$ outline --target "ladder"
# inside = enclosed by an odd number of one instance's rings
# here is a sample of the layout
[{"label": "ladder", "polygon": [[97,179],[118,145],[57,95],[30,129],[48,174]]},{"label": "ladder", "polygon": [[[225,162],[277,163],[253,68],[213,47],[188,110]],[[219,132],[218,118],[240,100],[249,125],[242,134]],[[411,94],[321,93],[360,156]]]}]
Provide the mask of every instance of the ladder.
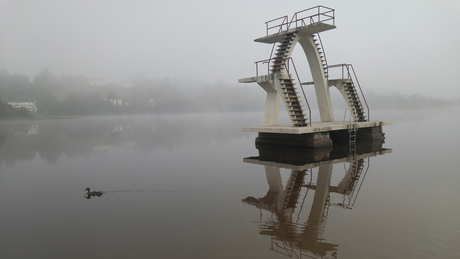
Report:
[{"label": "ladder", "polygon": [[[349,135],[349,161],[355,161],[357,157],[356,148],[356,134],[358,130],[358,122],[354,120],[353,115],[356,114],[356,109],[353,107],[350,111],[349,122],[348,120],[347,127]],[[346,108],[344,117],[344,121],[345,119],[348,108]]]}]

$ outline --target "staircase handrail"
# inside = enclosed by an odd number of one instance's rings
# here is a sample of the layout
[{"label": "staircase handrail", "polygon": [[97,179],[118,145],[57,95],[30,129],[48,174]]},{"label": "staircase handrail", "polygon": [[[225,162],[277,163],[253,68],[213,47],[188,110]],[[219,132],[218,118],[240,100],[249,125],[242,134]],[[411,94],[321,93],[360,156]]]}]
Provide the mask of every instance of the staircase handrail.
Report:
[{"label": "staircase handrail", "polygon": [[357,84],[361,93],[361,95],[363,98],[365,104],[368,111],[368,121],[370,121],[370,113],[368,104],[361,87],[359,81],[357,77],[354,69],[352,65],[350,63],[349,66],[350,67]]},{"label": "staircase handrail", "polygon": [[[269,30],[280,27],[279,28],[277,33],[284,31],[282,30],[283,26],[288,25],[288,17],[287,15],[276,18],[269,21],[265,22],[266,26],[267,37],[269,34]],[[276,21],[280,20],[283,19],[281,23],[281,24],[276,25],[269,27],[269,24]],[[288,30],[288,29],[289,28],[285,29]]]},{"label": "staircase handrail", "polygon": [[[339,64],[328,66],[327,65],[327,69],[332,68],[336,68],[340,67],[342,70],[342,79],[344,78],[349,79],[356,83],[358,87],[367,109],[367,113],[368,121],[370,120],[370,110],[366,99],[364,95],[358,79],[356,75],[355,71],[352,65],[353,64],[349,64],[343,63],[344,64]],[[361,103],[360,99],[359,102]]]},{"label": "staircase handrail", "polygon": [[[269,59],[268,59],[257,61],[255,62],[256,70],[256,75],[258,78],[259,74],[258,72],[259,68],[258,64],[261,63],[262,65],[268,63],[269,65],[271,61],[275,59],[271,58]],[[270,67],[268,64],[267,69],[268,67],[267,71],[267,75],[270,74]]]},{"label": "staircase handrail", "polygon": [[[291,21],[288,26],[288,30],[290,28],[292,23],[295,23],[295,28],[301,27],[309,25],[320,22],[324,22],[332,20],[332,25],[335,25],[335,10],[331,8],[320,5],[314,7],[302,10],[295,13],[291,19]],[[317,13],[312,15],[299,18],[299,14],[310,11],[316,9],[317,9]],[[327,10],[321,12],[322,8]],[[309,20],[309,23],[306,23],[305,20]],[[317,21],[315,21],[315,17],[317,17]],[[300,21],[300,27],[298,24]]]}]

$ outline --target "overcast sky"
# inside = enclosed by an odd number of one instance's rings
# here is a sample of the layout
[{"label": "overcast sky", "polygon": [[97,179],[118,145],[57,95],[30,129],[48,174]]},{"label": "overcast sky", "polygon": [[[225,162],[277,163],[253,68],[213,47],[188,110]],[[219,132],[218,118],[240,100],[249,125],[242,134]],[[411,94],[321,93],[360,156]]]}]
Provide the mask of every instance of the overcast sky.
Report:
[{"label": "overcast sky", "polygon": [[[329,65],[336,63],[352,63],[364,90],[371,89],[378,93],[395,92],[406,94],[417,93],[442,97],[460,97],[460,0],[315,1],[228,0],[196,0],[192,1],[156,0],[105,1],[89,0],[42,0],[38,1],[0,0],[0,67],[13,74],[25,74],[31,79],[47,66],[55,75],[84,73],[88,77],[98,77],[110,82],[125,81],[134,76],[141,75],[159,78],[165,77],[202,79],[212,83],[218,80],[224,80],[231,84],[237,84],[237,79],[255,75],[254,61],[269,58],[271,48],[269,44],[256,43],[252,40],[265,35],[265,21],[285,15],[291,16],[297,11],[318,5],[328,6],[335,10],[337,28],[323,33],[322,38]],[[292,55],[301,68],[305,59],[298,45]]]}]

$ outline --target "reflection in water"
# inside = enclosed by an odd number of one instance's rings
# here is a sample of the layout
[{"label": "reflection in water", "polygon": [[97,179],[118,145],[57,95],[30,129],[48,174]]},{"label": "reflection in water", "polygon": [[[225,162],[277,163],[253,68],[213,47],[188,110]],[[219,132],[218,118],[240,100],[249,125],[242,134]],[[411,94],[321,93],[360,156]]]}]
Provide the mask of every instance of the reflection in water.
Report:
[{"label": "reflection in water", "polygon": [[129,148],[136,152],[147,153],[155,149],[166,149],[171,150],[183,147],[213,142],[226,143],[236,136],[247,137],[243,136],[239,127],[225,127],[229,122],[236,125],[249,122],[242,121],[240,116],[230,117],[230,121],[226,121],[220,114],[203,117],[196,115],[181,115],[155,116],[151,115],[128,117],[94,117],[62,120],[12,121],[0,122],[0,164],[4,163],[8,166],[12,166],[19,161],[35,159],[36,155],[53,165],[63,156],[67,158],[87,157],[92,154],[107,152],[113,148]]},{"label": "reflection in water", "polygon": [[[370,166],[370,157],[390,153],[391,150],[382,148],[382,142],[360,142],[356,148],[356,153],[350,154],[348,147],[336,147],[332,150],[281,149],[277,148],[258,147],[259,157],[244,158],[244,162],[262,165],[264,166],[269,189],[266,195],[262,198],[248,197],[242,200],[244,203],[252,205],[260,209],[262,218],[262,209],[271,212],[271,217],[260,225],[260,234],[272,237],[270,250],[296,258],[306,257],[311,258],[337,258],[338,244],[327,243],[323,237],[330,206],[334,206],[349,209],[353,207],[362,184]],[[331,182],[333,165],[338,163],[348,163],[349,165],[345,175],[338,185],[331,187]],[[304,208],[306,198],[311,191],[315,191],[308,218],[303,223],[299,223],[301,213]],[[290,169],[291,173],[285,186],[283,186],[280,168]],[[342,201],[337,203],[331,203],[331,192],[342,196]],[[302,188],[307,190],[301,199]],[[313,170],[317,168],[316,178]],[[297,214],[294,211],[299,207]]]}]

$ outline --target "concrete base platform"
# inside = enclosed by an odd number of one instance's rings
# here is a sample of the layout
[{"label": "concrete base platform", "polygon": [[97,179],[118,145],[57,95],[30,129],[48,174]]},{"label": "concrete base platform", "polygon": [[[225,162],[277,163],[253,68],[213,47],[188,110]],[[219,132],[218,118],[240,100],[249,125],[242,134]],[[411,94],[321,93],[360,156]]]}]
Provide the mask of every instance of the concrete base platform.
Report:
[{"label": "concrete base platform", "polygon": [[280,146],[308,148],[319,149],[332,148],[333,144],[332,140],[330,138],[329,132],[316,132],[318,133],[296,134],[270,133],[260,133],[256,139],[256,147],[267,146]]},{"label": "concrete base platform", "polygon": [[[342,122],[318,122],[311,125],[313,126],[301,127],[295,127],[288,125],[265,126],[245,127],[242,131],[251,132],[259,132],[256,142],[256,147],[272,146],[285,147],[295,147],[317,149],[327,149],[339,145],[348,145],[350,133],[348,132],[349,124]],[[374,121],[370,122],[357,122],[356,140],[370,142],[384,143],[385,137],[381,127],[384,125],[392,125],[391,121]]]},{"label": "concrete base platform", "polygon": [[[344,130],[348,129],[348,122],[338,121],[333,122],[312,122],[311,126],[301,127],[294,127],[291,125],[278,125],[256,126],[244,127],[243,130],[245,132],[273,133],[296,134],[301,134],[323,132],[327,132],[340,130]],[[392,121],[370,121],[368,122],[357,122],[358,129],[363,128],[379,127],[392,124]]]}]

